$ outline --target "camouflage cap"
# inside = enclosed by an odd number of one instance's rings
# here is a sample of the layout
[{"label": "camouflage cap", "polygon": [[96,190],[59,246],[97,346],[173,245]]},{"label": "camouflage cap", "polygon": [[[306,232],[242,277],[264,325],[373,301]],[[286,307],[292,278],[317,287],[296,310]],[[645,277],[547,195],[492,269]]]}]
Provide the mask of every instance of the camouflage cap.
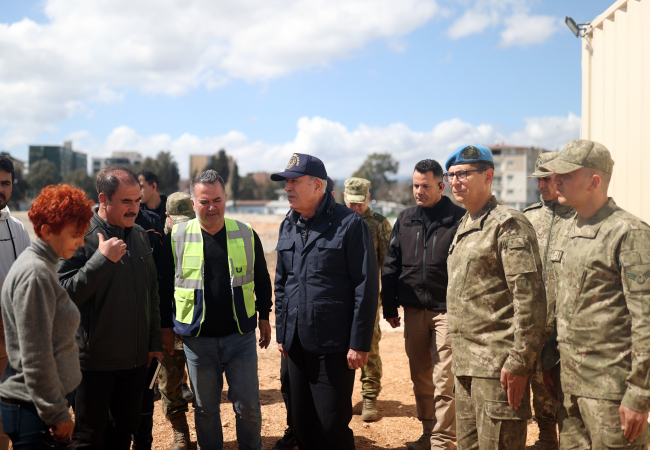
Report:
[{"label": "camouflage cap", "polygon": [[587,140],[571,140],[556,159],[544,164],[539,168],[558,174],[564,174],[572,172],[583,167],[590,168],[607,173],[612,173],[614,164],[609,151],[606,147],[599,143]]},{"label": "camouflage cap", "polygon": [[549,171],[544,169],[540,169],[540,166],[549,162],[557,158],[561,154],[558,152],[547,152],[538,156],[535,166],[535,170],[532,174],[527,177],[530,178],[544,178],[553,174],[553,173]]},{"label": "camouflage cap", "polygon": [[347,203],[365,203],[368,195],[371,183],[369,180],[361,178],[354,177],[349,179],[345,180],[344,201]]},{"label": "camouflage cap", "polygon": [[192,206],[189,193],[177,192],[170,195],[167,199],[166,206],[166,210],[172,220],[175,224],[187,221],[195,218],[195,213]]}]

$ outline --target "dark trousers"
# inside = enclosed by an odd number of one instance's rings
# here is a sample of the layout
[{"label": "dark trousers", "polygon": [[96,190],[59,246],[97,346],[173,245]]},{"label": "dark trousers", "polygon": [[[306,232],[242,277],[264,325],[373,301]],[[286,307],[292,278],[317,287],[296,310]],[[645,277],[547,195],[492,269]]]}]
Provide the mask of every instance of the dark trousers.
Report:
[{"label": "dark trousers", "polygon": [[[131,435],[136,432],[141,419],[142,400],[147,370],[146,366],[133,369],[112,371],[82,371],[82,381],[76,391],[75,426],[75,434],[80,440],[74,448],[100,450],[129,450],[131,445]],[[106,427],[110,418],[112,426]]]},{"label": "dark trousers", "polygon": [[[145,386],[143,393],[142,401],[141,420],[137,430],[133,437],[134,448],[138,450],[150,450],[153,442],[152,430],[153,424],[154,402],[154,389],[149,389],[149,386]],[[152,363],[147,372],[147,379],[153,378],[157,365]]]},{"label": "dark trousers", "polygon": [[286,359],[282,356],[280,356],[281,360],[280,377],[281,385],[280,389],[285,405],[287,413],[287,427],[291,429],[293,425],[292,416],[291,400],[290,391],[290,387],[289,366],[288,359]]},{"label": "dark trousers", "polygon": [[289,369],[293,427],[299,448],[314,450],[324,449],[355,450],[354,435],[349,426],[352,416],[352,404],[351,400],[354,384],[355,371],[348,368],[347,361],[347,353],[324,354],[313,354],[304,350],[296,336],[289,352]]}]

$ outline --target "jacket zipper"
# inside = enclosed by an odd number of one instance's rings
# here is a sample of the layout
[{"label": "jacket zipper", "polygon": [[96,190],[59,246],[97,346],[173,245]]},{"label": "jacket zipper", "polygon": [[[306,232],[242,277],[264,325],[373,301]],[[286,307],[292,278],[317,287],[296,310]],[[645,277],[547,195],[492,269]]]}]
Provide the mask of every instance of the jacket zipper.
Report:
[{"label": "jacket zipper", "polygon": [[427,248],[426,233],[424,237],[425,239],[424,243],[423,260],[422,258],[423,266],[422,270],[423,276],[424,300],[424,305],[426,309],[427,303],[427,295],[426,276]]},{"label": "jacket zipper", "polygon": [[420,231],[418,231],[416,237],[416,246],[415,250],[414,263],[418,262],[417,261],[418,252],[419,240]]},{"label": "jacket zipper", "polygon": [[[137,367],[138,344],[138,303],[136,299],[136,305],[135,309],[136,311],[135,315],[136,321],[136,329],[135,348],[136,350],[134,367]],[[134,291],[136,295],[137,300],[137,286],[135,282],[135,272],[133,262],[131,258],[130,252],[131,251],[127,250],[127,255],[130,260],[132,273],[133,277]]]},{"label": "jacket zipper", "polygon": [[543,282],[545,285],[546,271],[548,254],[550,243],[551,236],[554,223],[555,215],[555,205],[553,205],[552,216],[551,224],[547,238],[547,242],[545,251],[545,255],[543,263]]}]

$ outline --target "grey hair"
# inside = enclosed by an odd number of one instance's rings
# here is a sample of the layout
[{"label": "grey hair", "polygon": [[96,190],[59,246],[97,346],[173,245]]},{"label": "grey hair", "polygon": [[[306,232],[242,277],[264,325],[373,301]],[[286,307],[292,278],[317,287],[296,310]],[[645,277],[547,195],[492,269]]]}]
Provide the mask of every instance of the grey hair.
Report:
[{"label": "grey hair", "polygon": [[324,194],[325,194],[327,187],[327,179],[322,179],[314,176],[310,176],[309,180],[309,184],[314,184],[312,183],[316,180],[320,180],[322,182],[322,186],[321,193]]},{"label": "grey hair", "polygon": [[213,169],[209,169],[194,177],[190,184],[190,195],[192,199],[194,198],[195,188],[195,184],[207,184],[214,185],[215,183],[219,183],[225,191],[225,184],[221,176]]}]

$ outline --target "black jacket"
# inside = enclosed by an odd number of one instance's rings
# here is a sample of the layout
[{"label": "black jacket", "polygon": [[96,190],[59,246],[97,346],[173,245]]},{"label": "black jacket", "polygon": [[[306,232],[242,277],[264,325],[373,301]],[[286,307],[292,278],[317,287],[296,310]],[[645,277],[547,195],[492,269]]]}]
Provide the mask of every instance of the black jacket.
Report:
[{"label": "black jacket", "polygon": [[[111,226],[95,213],[91,221],[89,230],[84,239],[84,247],[80,247],[69,260],[60,259],[57,268],[59,280],[81,312],[81,321],[76,338],[79,349],[82,370],[118,370],[129,369],[146,365],[149,351],[162,351],[157,274],[147,233],[137,224],[128,229]],[[117,263],[113,263],[97,250],[99,244],[97,233],[102,233],[107,241],[113,237],[124,240],[127,245],[127,253]]]},{"label": "black jacket", "polygon": [[398,317],[397,309],[398,305],[441,312],[446,311],[447,267],[448,250],[455,235],[459,221],[464,215],[466,211],[452,202],[449,198],[444,196],[433,208],[434,219],[427,228],[423,219],[424,211],[418,206],[407,208],[400,213],[393,229],[382,268],[382,290],[381,294],[384,319]]},{"label": "black jacket", "polygon": [[335,204],[334,197],[327,193],[315,217],[305,226],[300,220],[300,214],[292,209],[281,224],[277,248],[278,254],[275,283],[276,315],[276,330],[277,342],[282,343],[285,350],[289,350],[297,331],[303,349],[316,354],[346,352],[350,349],[361,351],[370,351],[378,302],[378,273],[373,243],[370,231],[362,216],[342,205]]}]

